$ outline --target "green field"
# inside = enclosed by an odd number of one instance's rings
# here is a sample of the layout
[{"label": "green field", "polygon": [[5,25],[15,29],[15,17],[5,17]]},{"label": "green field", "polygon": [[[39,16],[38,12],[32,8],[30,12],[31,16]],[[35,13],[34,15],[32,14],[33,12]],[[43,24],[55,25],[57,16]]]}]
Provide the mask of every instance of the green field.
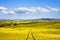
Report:
[{"label": "green field", "polygon": [[22,20],[24,21],[20,20],[1,20],[0,23],[0,40],[60,40],[60,20]]}]

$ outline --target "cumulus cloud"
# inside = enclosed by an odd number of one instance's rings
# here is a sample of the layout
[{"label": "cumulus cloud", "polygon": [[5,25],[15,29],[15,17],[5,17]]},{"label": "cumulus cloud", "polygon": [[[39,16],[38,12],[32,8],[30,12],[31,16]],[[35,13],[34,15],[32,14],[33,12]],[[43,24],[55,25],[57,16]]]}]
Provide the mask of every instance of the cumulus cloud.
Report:
[{"label": "cumulus cloud", "polygon": [[58,12],[60,9],[58,8],[48,7],[49,10],[54,12]]},{"label": "cumulus cloud", "polygon": [[51,11],[45,8],[37,7],[39,8],[35,8],[41,12],[46,13],[44,12],[49,12]]},{"label": "cumulus cloud", "polygon": [[3,10],[2,13],[7,14],[15,14],[15,12],[10,10],[11,11]]},{"label": "cumulus cloud", "polygon": [[9,12],[5,11],[8,9],[6,8],[1,6],[0,9],[1,12],[2,10],[2,13],[7,14]]},{"label": "cumulus cloud", "polygon": [[60,10],[57,8],[51,8],[51,12],[52,11],[58,12]]},{"label": "cumulus cloud", "polygon": [[34,13],[35,11],[35,9],[31,8],[15,8],[14,10],[15,12],[24,13]]},{"label": "cumulus cloud", "polygon": [[12,10],[8,10],[7,8],[1,6],[0,9],[0,10],[3,14],[7,14],[12,13],[10,14],[14,14],[16,13]]},{"label": "cumulus cloud", "polygon": [[5,14],[8,14],[8,11],[5,10],[1,11]]},{"label": "cumulus cloud", "polygon": [[25,13],[30,14],[28,13],[32,14],[31,13],[39,12],[37,11],[44,13],[54,12],[58,12],[60,10],[58,8],[54,8],[50,7],[46,8],[40,7],[32,7],[28,8],[24,7],[17,8],[9,9],[8,11],[8,8],[2,7],[0,7],[0,11],[2,11],[2,13],[7,14],[18,14]]},{"label": "cumulus cloud", "polygon": [[15,8],[14,11],[18,13],[34,13],[38,11],[40,12],[47,13],[45,12],[50,12],[48,9],[39,7],[33,7],[29,8]]},{"label": "cumulus cloud", "polygon": [[1,6],[0,9],[1,10],[6,10],[7,8]]}]

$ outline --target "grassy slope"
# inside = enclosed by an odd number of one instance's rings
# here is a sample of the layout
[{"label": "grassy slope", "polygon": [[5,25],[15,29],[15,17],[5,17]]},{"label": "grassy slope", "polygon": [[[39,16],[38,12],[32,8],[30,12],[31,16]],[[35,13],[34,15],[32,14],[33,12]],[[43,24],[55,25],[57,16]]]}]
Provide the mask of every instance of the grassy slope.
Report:
[{"label": "grassy slope", "polygon": [[[35,24],[22,24],[22,26],[24,25],[27,26],[27,27],[16,27],[16,28],[4,28],[4,27],[0,28],[0,40],[34,40],[35,37],[36,40],[60,40],[60,29],[59,28],[60,28],[60,23],[56,23],[55,25],[54,23],[49,23],[49,24],[48,23],[41,23],[41,24],[40,23],[35,23]],[[35,26],[35,27],[28,27],[29,26],[31,25],[31,26]],[[32,37],[33,34],[34,38]],[[29,25],[27,26],[27,25]],[[31,32],[33,32],[31,33]],[[44,24],[44,25],[43,24]],[[43,26],[42,26],[43,25]],[[28,34],[29,34],[29,35]],[[28,38],[27,38],[28,37]]]}]

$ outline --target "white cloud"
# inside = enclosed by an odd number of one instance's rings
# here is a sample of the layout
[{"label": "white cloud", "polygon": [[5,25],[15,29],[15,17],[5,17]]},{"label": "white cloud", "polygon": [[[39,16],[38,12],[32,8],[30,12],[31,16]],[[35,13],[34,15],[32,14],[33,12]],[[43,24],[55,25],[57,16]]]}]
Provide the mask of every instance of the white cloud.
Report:
[{"label": "white cloud", "polygon": [[8,14],[8,11],[5,10],[1,11],[5,14]]},{"label": "white cloud", "polygon": [[29,8],[23,7],[11,9],[8,10],[8,8],[2,7],[0,7],[0,11],[2,11],[2,13],[7,14],[18,14],[25,13],[30,14],[28,13],[32,14],[31,13],[39,12],[37,11],[44,13],[54,12],[58,12],[60,10],[58,8],[54,8],[50,7],[46,8],[40,7],[31,7]]},{"label": "white cloud", "polygon": [[30,13],[34,13],[38,11],[40,12],[47,13],[45,12],[50,12],[48,9],[39,7],[32,7],[30,8],[15,8],[14,11],[18,13],[28,13],[26,14]]},{"label": "white cloud", "polygon": [[51,7],[48,6],[48,8],[50,11],[57,12],[60,10],[59,8],[55,8]]},{"label": "white cloud", "polygon": [[6,10],[7,8],[1,6],[0,9],[1,10]]},{"label": "white cloud", "polygon": [[49,12],[51,11],[45,8],[37,7],[39,8],[35,8],[39,11],[45,13],[45,12]]},{"label": "white cloud", "polygon": [[3,9],[2,13],[7,14],[15,14],[15,12],[11,10],[10,11],[4,10]]},{"label": "white cloud", "polygon": [[31,8],[15,8],[14,11],[19,11],[25,13],[34,13],[35,11],[35,9]]},{"label": "white cloud", "polygon": [[12,10],[10,10],[9,13],[13,14],[17,14]]},{"label": "white cloud", "polygon": [[12,13],[10,14],[15,14],[15,12],[11,10],[9,10],[6,8],[1,6],[0,9],[0,10],[3,14],[7,14]]},{"label": "white cloud", "polygon": [[60,10],[57,8],[51,8],[51,11],[58,12]]},{"label": "white cloud", "polygon": [[0,8],[0,12],[1,11],[3,12],[1,13],[8,14],[7,9],[7,8],[1,6]]}]

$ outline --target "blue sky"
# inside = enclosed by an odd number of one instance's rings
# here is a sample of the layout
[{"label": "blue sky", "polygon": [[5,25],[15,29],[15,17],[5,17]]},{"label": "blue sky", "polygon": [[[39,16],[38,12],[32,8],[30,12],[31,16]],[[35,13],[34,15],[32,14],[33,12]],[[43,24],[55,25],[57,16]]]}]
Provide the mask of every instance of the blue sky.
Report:
[{"label": "blue sky", "polygon": [[0,19],[33,19],[46,18],[55,18],[60,19],[60,0],[0,0]]}]

